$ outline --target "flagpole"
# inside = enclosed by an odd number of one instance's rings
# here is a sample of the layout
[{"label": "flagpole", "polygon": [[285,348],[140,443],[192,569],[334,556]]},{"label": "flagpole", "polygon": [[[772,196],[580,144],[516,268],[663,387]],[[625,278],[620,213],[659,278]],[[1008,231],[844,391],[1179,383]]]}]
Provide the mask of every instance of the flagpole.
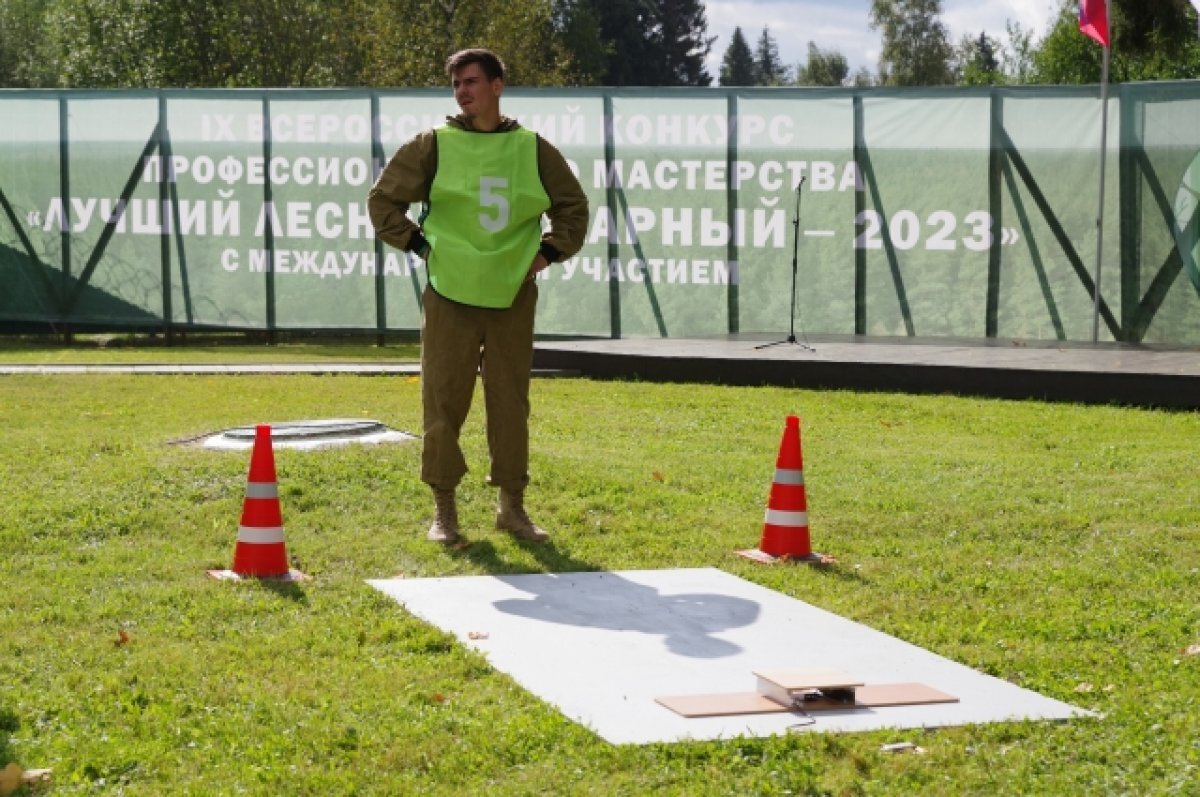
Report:
[{"label": "flagpole", "polygon": [[1105,180],[1107,147],[1108,91],[1111,46],[1111,0],[1106,0],[1106,16],[1108,28],[1108,43],[1103,48],[1101,92],[1101,128],[1098,211],[1096,221],[1097,242],[1096,249],[1096,259],[1093,279],[1094,283],[1092,336],[1092,343],[1098,342],[1103,248],[1103,225],[1105,198]]}]

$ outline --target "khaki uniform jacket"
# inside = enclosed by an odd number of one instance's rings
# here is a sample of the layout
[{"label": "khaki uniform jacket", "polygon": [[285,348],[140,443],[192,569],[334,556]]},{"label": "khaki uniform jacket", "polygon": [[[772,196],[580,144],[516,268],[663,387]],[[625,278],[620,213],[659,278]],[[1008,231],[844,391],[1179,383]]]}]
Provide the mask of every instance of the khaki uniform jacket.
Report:
[{"label": "khaki uniform jacket", "polygon": [[[433,130],[426,130],[416,135],[397,150],[368,194],[368,212],[378,238],[390,245],[403,250],[417,251],[424,242],[419,226],[406,215],[413,203],[428,201],[438,162],[436,136]],[[587,198],[561,153],[542,137],[538,135],[537,148],[540,177],[551,203],[546,215],[550,222],[550,228],[542,234],[541,252],[549,262],[563,261],[580,251],[585,239],[589,220]],[[447,124],[466,130],[472,129],[469,117],[447,117]],[[496,132],[510,131],[518,126],[517,121],[504,117]]]}]

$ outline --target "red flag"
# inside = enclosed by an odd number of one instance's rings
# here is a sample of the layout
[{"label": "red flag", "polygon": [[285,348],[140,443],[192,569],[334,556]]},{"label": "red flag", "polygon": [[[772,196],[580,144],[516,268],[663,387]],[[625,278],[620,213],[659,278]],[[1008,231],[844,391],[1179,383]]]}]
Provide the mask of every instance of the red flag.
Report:
[{"label": "red flag", "polygon": [[1105,47],[1109,47],[1109,29],[1107,15],[1106,0],[1080,0],[1079,7],[1079,27],[1081,32]]}]

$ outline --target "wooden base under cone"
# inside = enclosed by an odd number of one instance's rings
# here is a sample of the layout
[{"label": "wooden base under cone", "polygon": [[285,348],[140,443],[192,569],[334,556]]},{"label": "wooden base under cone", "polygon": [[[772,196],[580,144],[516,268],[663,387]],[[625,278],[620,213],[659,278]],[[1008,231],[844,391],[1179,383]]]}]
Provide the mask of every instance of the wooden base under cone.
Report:
[{"label": "wooden base under cone", "polygon": [[812,552],[804,556],[775,556],[764,552],[758,549],[736,550],[737,555],[760,564],[774,564],[782,562],[798,562],[819,565],[829,565],[836,564],[837,560],[833,556]]},{"label": "wooden base under cone", "polygon": [[277,576],[244,576],[226,568],[225,570],[208,570],[207,574],[212,578],[217,580],[230,581],[256,580],[263,581],[294,582],[310,580],[309,576],[295,569],[291,569],[285,574]]}]

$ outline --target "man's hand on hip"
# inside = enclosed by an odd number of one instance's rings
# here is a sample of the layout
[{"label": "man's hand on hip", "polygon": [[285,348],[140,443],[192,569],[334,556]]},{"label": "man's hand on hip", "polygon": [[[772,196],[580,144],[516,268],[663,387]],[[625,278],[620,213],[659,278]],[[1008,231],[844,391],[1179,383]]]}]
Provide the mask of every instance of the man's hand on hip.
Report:
[{"label": "man's hand on hip", "polygon": [[535,256],[530,266],[526,278],[526,282],[535,279],[537,274],[551,265],[544,255],[538,252]]}]

